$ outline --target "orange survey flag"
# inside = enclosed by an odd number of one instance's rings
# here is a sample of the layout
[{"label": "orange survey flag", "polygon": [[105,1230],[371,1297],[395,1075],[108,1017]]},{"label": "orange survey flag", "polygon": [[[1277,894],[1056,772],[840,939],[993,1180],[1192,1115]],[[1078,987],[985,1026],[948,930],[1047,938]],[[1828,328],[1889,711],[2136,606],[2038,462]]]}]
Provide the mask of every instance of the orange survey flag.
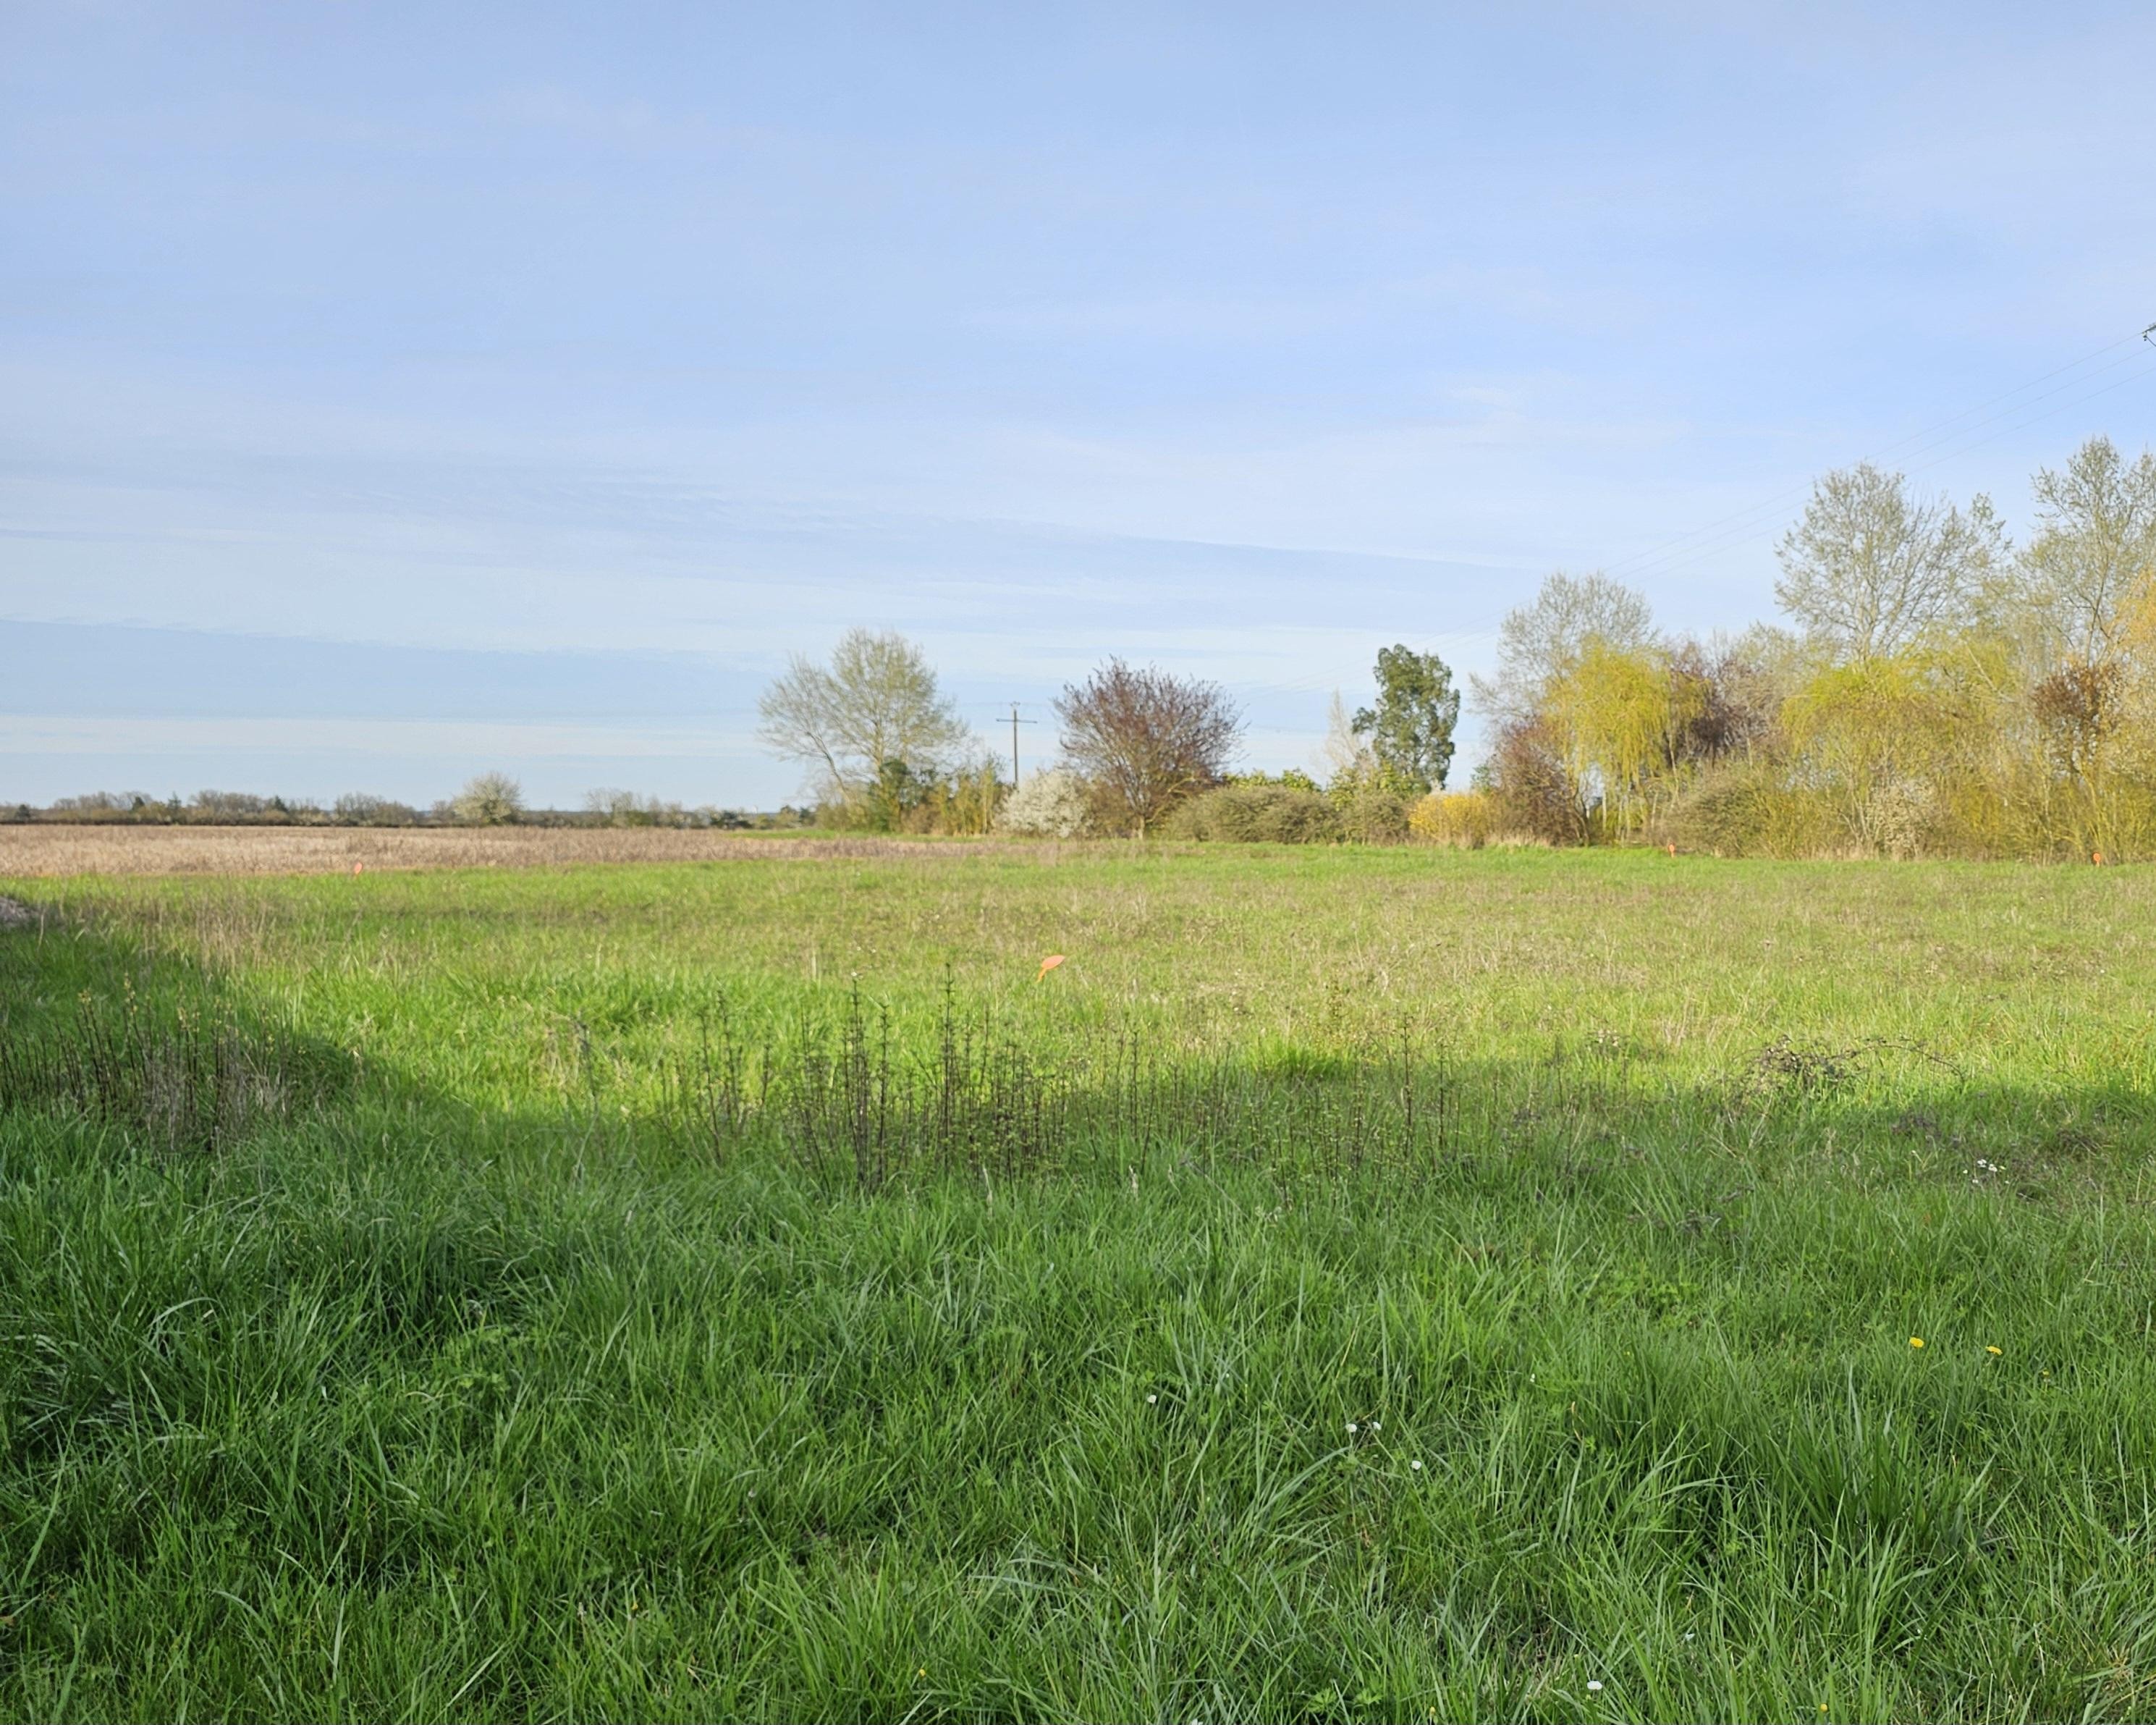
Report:
[{"label": "orange survey flag", "polygon": [[1042,959],[1040,969],[1036,975],[1035,981],[1040,981],[1051,970],[1065,963],[1065,954],[1051,954]]}]

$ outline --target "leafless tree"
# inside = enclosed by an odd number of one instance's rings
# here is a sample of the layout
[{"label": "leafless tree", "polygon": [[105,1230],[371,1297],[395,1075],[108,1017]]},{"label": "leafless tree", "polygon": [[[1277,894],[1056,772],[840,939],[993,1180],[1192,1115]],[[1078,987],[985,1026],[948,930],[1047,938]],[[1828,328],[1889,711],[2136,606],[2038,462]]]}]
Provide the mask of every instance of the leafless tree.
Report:
[{"label": "leafless tree", "polygon": [[1902,475],[1885,473],[1867,463],[1828,474],[1818,480],[1802,517],[1776,546],[1783,574],[1774,585],[1777,599],[1812,642],[1839,660],[1862,663],[1893,655],[1932,632],[1958,622],[2006,556],[2005,534],[1988,499],[1979,495],[1966,515],[1944,499],[1915,495]]},{"label": "leafless tree", "polygon": [[805,762],[819,774],[821,793],[854,804],[865,802],[891,771],[901,769],[914,778],[927,778],[948,769],[975,742],[972,732],[939,689],[934,672],[918,648],[897,633],[855,629],[840,638],[828,668],[794,655],[786,672],[766,691],[760,701],[761,736],[775,753]]},{"label": "leafless tree", "polygon": [[1650,646],[1656,638],[1650,608],[1644,594],[1596,571],[1577,577],[1557,571],[1545,578],[1534,599],[1507,614],[1500,625],[1495,678],[1470,677],[1471,690],[1477,706],[1500,721],[1525,722],[1539,711],[1547,688],[1571,668],[1588,644],[1595,644],[1622,654]]},{"label": "leafless tree", "polygon": [[1081,683],[1067,686],[1055,702],[1065,761],[1089,784],[1101,825],[1140,834],[1183,798],[1221,783],[1242,736],[1242,715],[1219,685],[1204,680],[1181,678],[1154,667],[1135,670],[1112,658]]},{"label": "leafless tree", "polygon": [[1671,645],[1668,663],[1672,687],[1671,755],[1674,762],[1698,763],[1739,756],[1749,757],[1771,743],[1785,690],[1771,660],[1779,643],[1769,631],[1757,629],[1736,640],[1717,633],[1704,642],[1688,636]]},{"label": "leafless tree", "polygon": [[2108,437],[2092,437],[2071,458],[2064,471],[2040,470],[2031,484],[2038,507],[2038,531],[2022,558],[2023,589],[2042,619],[2045,633],[2070,660],[2086,666],[2102,663],[2110,656],[2123,603],[2156,576],[2156,457],[2146,451],[2129,467]]}]

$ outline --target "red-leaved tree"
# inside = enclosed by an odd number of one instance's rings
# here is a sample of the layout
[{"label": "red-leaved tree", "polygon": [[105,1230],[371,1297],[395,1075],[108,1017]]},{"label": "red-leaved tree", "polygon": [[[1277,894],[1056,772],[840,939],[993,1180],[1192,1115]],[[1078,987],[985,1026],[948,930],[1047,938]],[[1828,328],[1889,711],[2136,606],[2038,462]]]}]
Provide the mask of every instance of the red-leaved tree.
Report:
[{"label": "red-leaved tree", "polygon": [[1106,829],[1141,834],[1183,798],[1220,783],[1242,738],[1243,721],[1240,711],[1219,685],[1202,679],[1180,678],[1154,667],[1136,669],[1112,658],[1081,683],[1066,686],[1055,703],[1065,762],[1088,785],[1095,819]]}]

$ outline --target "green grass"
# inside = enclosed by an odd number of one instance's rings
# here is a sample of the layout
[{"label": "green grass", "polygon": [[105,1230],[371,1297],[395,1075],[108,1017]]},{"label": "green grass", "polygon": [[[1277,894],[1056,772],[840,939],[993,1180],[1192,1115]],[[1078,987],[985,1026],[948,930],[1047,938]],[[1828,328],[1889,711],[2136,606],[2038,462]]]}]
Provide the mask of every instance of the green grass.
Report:
[{"label": "green grass", "polygon": [[2128,1717],[2156,1715],[2156,1282],[2148,1206],[2156,1122],[2156,874],[1999,866],[1712,864],[1643,855],[1278,850],[987,855],[945,846],[917,859],[316,879],[0,882],[47,916],[44,932],[0,932],[0,1714],[9,1717],[1575,1718]]}]

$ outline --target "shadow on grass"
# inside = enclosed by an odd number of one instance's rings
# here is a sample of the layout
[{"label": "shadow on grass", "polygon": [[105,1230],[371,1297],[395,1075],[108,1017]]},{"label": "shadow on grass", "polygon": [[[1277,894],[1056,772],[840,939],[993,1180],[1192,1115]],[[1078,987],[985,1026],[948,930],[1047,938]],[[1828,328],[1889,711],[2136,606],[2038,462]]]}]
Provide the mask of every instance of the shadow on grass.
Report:
[{"label": "shadow on grass", "polygon": [[266,1124],[281,1124],[352,1095],[361,1075],[357,1055],[306,1031],[291,1015],[264,1008],[194,957],[158,949],[104,925],[64,922],[34,906],[0,929],[0,1111],[48,1109],[118,1128],[134,1143],[168,1151],[215,1150]]},{"label": "shadow on grass", "polygon": [[[1292,1176],[1377,1174],[1396,1179],[1457,1181],[1486,1168],[1519,1198],[1559,1196],[1625,1164],[1692,1155],[1707,1168],[1791,1162],[1844,1185],[1910,1178],[2001,1188],[2025,1199],[2065,1198],[2133,1169],[2156,1132],[2156,1102],[2125,1073],[2101,1086],[2017,1086],[1971,1081],[1928,1049],[1878,1039],[1847,1045],[1771,1040],[1711,1080],[1667,1073],[1650,1051],[1604,1034],[1558,1040],[1541,1059],[1467,1060],[1404,1040],[1393,1047],[1276,1042],[1224,1054],[1161,1055],[1137,1035],[1105,1030],[1044,1052],[984,1008],[962,1006],[948,991],[933,1027],[905,1038],[850,988],[784,1023],[738,1024],[721,1003],[704,1022],[692,1053],[665,1073],[666,1102],[648,1123],[718,1159],[764,1154],[799,1168],[824,1189],[870,1192],[910,1176],[1114,1173],[1166,1156]],[[1703,1209],[1682,1219],[1695,1228],[1718,1219]]]}]

